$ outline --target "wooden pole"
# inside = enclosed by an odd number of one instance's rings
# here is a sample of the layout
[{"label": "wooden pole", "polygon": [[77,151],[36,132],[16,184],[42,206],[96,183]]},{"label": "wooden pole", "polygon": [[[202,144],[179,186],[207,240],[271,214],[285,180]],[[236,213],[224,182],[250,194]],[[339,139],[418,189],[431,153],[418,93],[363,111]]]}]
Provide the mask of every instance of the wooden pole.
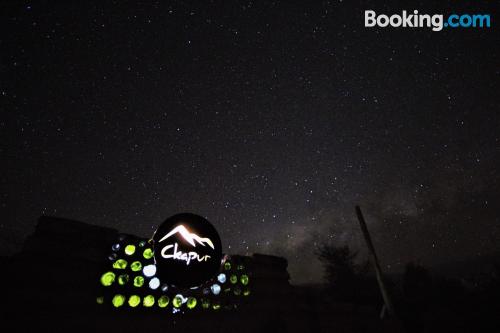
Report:
[{"label": "wooden pole", "polygon": [[368,248],[372,263],[374,267],[378,284],[384,301],[385,306],[389,315],[394,316],[395,314],[394,308],[391,300],[384,283],[382,271],[380,267],[376,253],[368,230],[363,216],[361,210],[359,206],[355,207],[358,220],[366,243]]}]

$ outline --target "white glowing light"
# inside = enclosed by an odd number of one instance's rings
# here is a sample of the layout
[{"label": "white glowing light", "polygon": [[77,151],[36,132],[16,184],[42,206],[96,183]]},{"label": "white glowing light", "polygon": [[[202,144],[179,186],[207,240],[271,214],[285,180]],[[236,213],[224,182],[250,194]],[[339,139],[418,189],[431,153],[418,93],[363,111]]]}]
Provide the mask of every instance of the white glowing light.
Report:
[{"label": "white glowing light", "polygon": [[226,281],[226,275],[223,273],[222,273],[218,275],[217,280],[221,283],[225,283]]},{"label": "white glowing light", "polygon": [[214,250],[214,246],[212,242],[209,238],[203,238],[195,234],[188,231],[183,225],[179,225],[169,232],[168,234],[161,238],[159,242],[161,242],[173,235],[173,234],[178,233],[190,244],[194,247],[196,247],[196,245],[195,241],[201,245],[205,247],[205,243],[209,245]]},{"label": "white glowing light", "polygon": [[211,286],[211,290],[214,295],[218,295],[220,293],[221,289],[220,285],[216,284],[214,284]]},{"label": "white glowing light", "polygon": [[160,280],[156,277],[152,278],[149,282],[149,288],[153,290],[156,290],[160,285]]},{"label": "white glowing light", "polygon": [[155,275],[156,273],[156,266],[154,265],[148,265],[143,268],[143,274],[147,277],[151,277]]}]

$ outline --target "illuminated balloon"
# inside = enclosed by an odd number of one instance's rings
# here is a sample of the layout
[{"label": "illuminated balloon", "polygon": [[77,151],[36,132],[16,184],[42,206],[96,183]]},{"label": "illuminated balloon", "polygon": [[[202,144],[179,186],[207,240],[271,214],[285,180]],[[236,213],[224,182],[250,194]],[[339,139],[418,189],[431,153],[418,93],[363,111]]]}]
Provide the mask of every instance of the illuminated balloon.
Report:
[{"label": "illuminated balloon", "polygon": [[187,304],[186,305],[188,309],[192,309],[196,307],[197,303],[197,302],[196,298],[192,297],[189,297],[187,301]]},{"label": "illuminated balloon", "polygon": [[142,287],[144,283],[144,277],[140,276],[136,276],[134,279],[134,283],[133,283],[135,287]]},{"label": "illuminated balloon", "polygon": [[241,284],[246,285],[244,286],[248,285],[249,281],[249,279],[248,275],[244,274],[240,277],[240,280]]},{"label": "illuminated balloon", "polygon": [[152,258],[154,254],[152,249],[150,248],[146,248],[143,252],[143,257],[146,259],[150,259]]},{"label": "illuminated balloon", "polygon": [[126,246],[124,251],[126,255],[132,255],[134,254],[136,249],[135,245],[130,244]]},{"label": "illuminated balloon", "polygon": [[222,284],[226,282],[226,275],[224,273],[220,273],[222,274],[219,274],[217,278],[218,282],[222,283]]},{"label": "illuminated balloon", "polygon": [[141,262],[137,261],[135,261],[131,263],[130,267],[132,271],[136,272],[141,270],[142,269],[142,265]]},{"label": "illuminated balloon", "polygon": [[148,265],[143,268],[143,274],[147,277],[151,277],[155,275],[157,270],[155,265]]},{"label": "illuminated balloon", "polygon": [[149,282],[149,288],[153,290],[159,289],[158,288],[160,285],[160,280],[156,277],[154,278],[152,278]]},{"label": "illuminated balloon", "polygon": [[129,280],[129,275],[127,274],[121,274],[123,275],[119,275],[118,279],[118,283],[121,285],[125,285]]},{"label": "illuminated balloon", "polygon": [[112,303],[114,307],[121,307],[125,302],[125,296],[120,294],[118,294],[114,296],[112,300]]},{"label": "illuminated balloon", "polygon": [[117,259],[113,264],[113,268],[118,269],[125,269],[127,266],[127,261],[123,259]]},{"label": "illuminated balloon", "polygon": [[153,295],[148,295],[143,298],[143,306],[146,307],[152,307],[154,305],[155,301],[155,299]]},{"label": "illuminated balloon", "polygon": [[107,272],[103,274],[100,279],[102,285],[107,287],[108,286],[112,285],[112,284],[115,280],[115,274],[112,272]]},{"label": "illuminated balloon", "polygon": [[219,295],[221,290],[221,289],[220,285],[216,284],[214,284],[211,286],[211,290],[214,295]]},{"label": "illuminated balloon", "polygon": [[130,295],[128,302],[129,306],[133,307],[137,307],[140,303],[141,302],[141,298],[137,295],[132,295],[131,297]]}]

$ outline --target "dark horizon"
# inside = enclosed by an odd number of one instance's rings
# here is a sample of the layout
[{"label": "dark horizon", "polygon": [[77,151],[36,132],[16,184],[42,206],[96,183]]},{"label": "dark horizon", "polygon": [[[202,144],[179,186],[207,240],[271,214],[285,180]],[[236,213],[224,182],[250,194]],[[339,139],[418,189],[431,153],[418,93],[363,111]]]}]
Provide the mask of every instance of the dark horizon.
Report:
[{"label": "dark horizon", "polygon": [[[225,4],[179,2],[143,4],[72,2],[52,4],[41,2],[7,2],[0,5],[2,18],[0,98],[3,112],[0,124],[1,188],[0,255],[10,255],[17,251],[42,215],[59,216],[150,238],[159,223],[179,212],[192,212],[207,218],[220,232],[224,252],[243,254],[258,252],[287,257],[293,283],[315,283],[322,280],[322,267],[314,253],[320,243],[347,244],[364,255],[364,246],[353,206],[361,205],[383,268],[389,274],[401,272],[407,262],[417,262],[431,268],[454,262],[467,261],[500,254],[500,152],[499,39],[494,17],[491,29],[450,29],[437,32],[427,29],[365,28],[362,11],[369,9],[387,13],[401,12],[401,2],[325,2],[318,4],[273,2],[264,4],[242,1]],[[430,1],[416,6],[423,13],[495,13],[492,2],[444,2],[437,5]]]}]

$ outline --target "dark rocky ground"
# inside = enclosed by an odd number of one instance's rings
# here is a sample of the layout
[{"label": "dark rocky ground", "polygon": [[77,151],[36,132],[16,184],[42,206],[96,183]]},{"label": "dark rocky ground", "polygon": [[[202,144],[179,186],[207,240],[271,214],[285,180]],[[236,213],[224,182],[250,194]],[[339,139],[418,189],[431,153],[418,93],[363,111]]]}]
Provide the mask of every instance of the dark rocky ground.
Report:
[{"label": "dark rocky ground", "polygon": [[[234,309],[213,311],[199,309],[181,314],[173,314],[165,309],[151,309],[122,307],[117,309],[96,304],[96,296],[100,294],[99,276],[110,266],[106,258],[109,253],[110,246],[117,237],[119,231],[69,220],[47,217],[41,217],[34,233],[26,239],[22,251],[11,257],[0,257],[2,296],[2,325],[8,329],[3,332],[146,332],[152,331],[255,332],[450,332],[500,332],[500,312],[494,291],[465,296],[458,291],[442,297],[446,302],[427,303],[424,308],[419,302],[398,304],[401,319],[379,319],[381,300],[373,302],[341,302],[326,291],[325,286],[293,286],[289,284],[286,259],[258,254],[241,258],[252,271],[252,293]],[[441,286],[431,292],[440,292]]]},{"label": "dark rocky ground", "polygon": [[295,287],[290,285],[286,259],[258,254],[245,258],[252,270],[252,294],[236,309],[215,311],[211,310],[200,310],[182,314],[174,314],[164,309],[131,309],[125,306],[117,309],[96,304],[96,296],[99,292],[99,277],[109,264],[106,260],[110,247],[119,231],[64,219],[43,217],[38,222],[35,232],[27,238],[21,252],[11,257],[1,257],[1,265],[5,268],[2,275],[4,323],[14,331],[38,332],[53,331],[131,332],[159,330],[163,331],[248,332],[269,331],[292,332],[368,332],[387,331],[387,326],[395,326],[391,321],[379,321],[377,308],[368,306],[359,306],[334,302],[317,287]]}]

